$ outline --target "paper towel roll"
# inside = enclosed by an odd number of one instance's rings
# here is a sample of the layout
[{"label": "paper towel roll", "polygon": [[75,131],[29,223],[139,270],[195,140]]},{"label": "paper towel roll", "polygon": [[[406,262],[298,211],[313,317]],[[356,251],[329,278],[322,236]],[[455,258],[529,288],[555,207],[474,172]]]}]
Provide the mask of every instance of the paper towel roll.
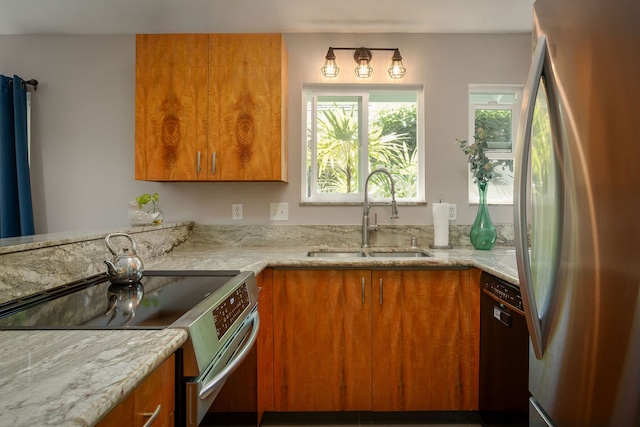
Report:
[{"label": "paper towel roll", "polygon": [[449,203],[433,203],[434,234],[434,246],[438,246],[445,247],[449,245]]}]

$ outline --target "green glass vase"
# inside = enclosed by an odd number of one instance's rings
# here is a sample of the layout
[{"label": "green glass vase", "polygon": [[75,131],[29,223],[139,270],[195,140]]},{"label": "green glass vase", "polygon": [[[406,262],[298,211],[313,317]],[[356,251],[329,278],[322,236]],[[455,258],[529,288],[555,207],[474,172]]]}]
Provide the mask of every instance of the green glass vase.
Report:
[{"label": "green glass vase", "polygon": [[479,198],[478,211],[470,232],[470,240],[475,249],[484,250],[490,250],[493,246],[497,237],[497,233],[491,219],[487,205],[487,196],[488,182],[478,182]]}]

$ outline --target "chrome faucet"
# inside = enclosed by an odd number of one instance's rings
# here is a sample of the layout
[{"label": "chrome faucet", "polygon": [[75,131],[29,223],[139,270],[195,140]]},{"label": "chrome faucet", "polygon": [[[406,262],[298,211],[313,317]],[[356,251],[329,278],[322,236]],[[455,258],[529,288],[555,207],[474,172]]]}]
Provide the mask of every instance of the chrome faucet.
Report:
[{"label": "chrome faucet", "polygon": [[362,227],[362,248],[366,248],[369,247],[369,231],[377,231],[377,213],[376,215],[374,225],[369,225],[369,214],[371,206],[375,204],[373,203],[369,203],[368,198],[368,187],[369,181],[374,174],[378,173],[382,173],[388,176],[391,184],[391,193],[392,201],[389,203],[375,203],[377,205],[385,205],[390,204],[391,208],[391,219],[395,219],[399,218],[395,196],[395,185],[391,174],[385,169],[376,169],[369,174],[365,182]]}]

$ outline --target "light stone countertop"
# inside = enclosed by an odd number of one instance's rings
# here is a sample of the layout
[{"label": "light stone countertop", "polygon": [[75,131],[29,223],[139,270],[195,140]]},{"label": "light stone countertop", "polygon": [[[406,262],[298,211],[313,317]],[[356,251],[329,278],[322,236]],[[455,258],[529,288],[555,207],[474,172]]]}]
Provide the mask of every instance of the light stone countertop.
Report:
[{"label": "light stone countertop", "polygon": [[187,331],[175,329],[159,330],[111,330],[107,331],[79,330],[0,331],[1,352],[0,367],[0,426],[92,426],[109,412],[131,391],[186,341]]},{"label": "light stone countertop", "polygon": [[316,258],[306,256],[310,251],[361,251],[359,247],[306,246],[294,247],[253,247],[249,246],[227,247],[188,246],[178,248],[169,254],[145,262],[145,269],[187,269],[206,270],[227,269],[260,272],[266,267],[283,268],[374,268],[379,269],[404,267],[408,268],[477,267],[515,285],[519,285],[516,263],[515,249],[511,247],[495,247],[490,251],[476,250],[472,247],[455,247],[449,250],[433,249],[426,247],[411,248],[405,247],[374,247],[364,250],[373,252],[388,251],[424,251],[434,256],[421,258]]},{"label": "light stone countertop", "polygon": [[[187,339],[184,331],[167,329],[148,331],[84,331],[80,330],[0,331],[0,347],[3,357],[0,362],[0,426],[52,425],[59,426],[83,426],[95,424]],[[317,250],[345,250],[345,247],[313,246],[286,247],[212,246],[201,244],[183,244],[166,255],[145,261],[145,269],[199,269],[219,269],[253,271],[257,274],[266,267],[283,268],[386,268],[477,267],[514,284],[518,284],[515,251],[509,247],[496,247],[490,251],[479,251],[469,247],[460,247],[449,250],[437,250],[426,247],[410,249],[429,252],[433,257],[404,259],[390,258],[351,258],[347,259],[309,258],[307,252]],[[391,250],[399,251],[409,249],[373,247],[370,251]]]}]

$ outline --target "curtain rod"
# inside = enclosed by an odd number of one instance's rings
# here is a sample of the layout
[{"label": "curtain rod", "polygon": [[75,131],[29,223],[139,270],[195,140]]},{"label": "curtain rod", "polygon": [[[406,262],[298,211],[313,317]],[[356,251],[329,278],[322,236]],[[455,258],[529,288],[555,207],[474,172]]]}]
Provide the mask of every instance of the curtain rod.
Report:
[{"label": "curtain rod", "polygon": [[[38,82],[36,79],[29,79],[31,80],[23,81],[23,86],[24,88],[24,84],[30,85],[34,87],[34,90],[37,90]],[[9,80],[9,86],[12,86],[13,84],[13,80]]]}]

